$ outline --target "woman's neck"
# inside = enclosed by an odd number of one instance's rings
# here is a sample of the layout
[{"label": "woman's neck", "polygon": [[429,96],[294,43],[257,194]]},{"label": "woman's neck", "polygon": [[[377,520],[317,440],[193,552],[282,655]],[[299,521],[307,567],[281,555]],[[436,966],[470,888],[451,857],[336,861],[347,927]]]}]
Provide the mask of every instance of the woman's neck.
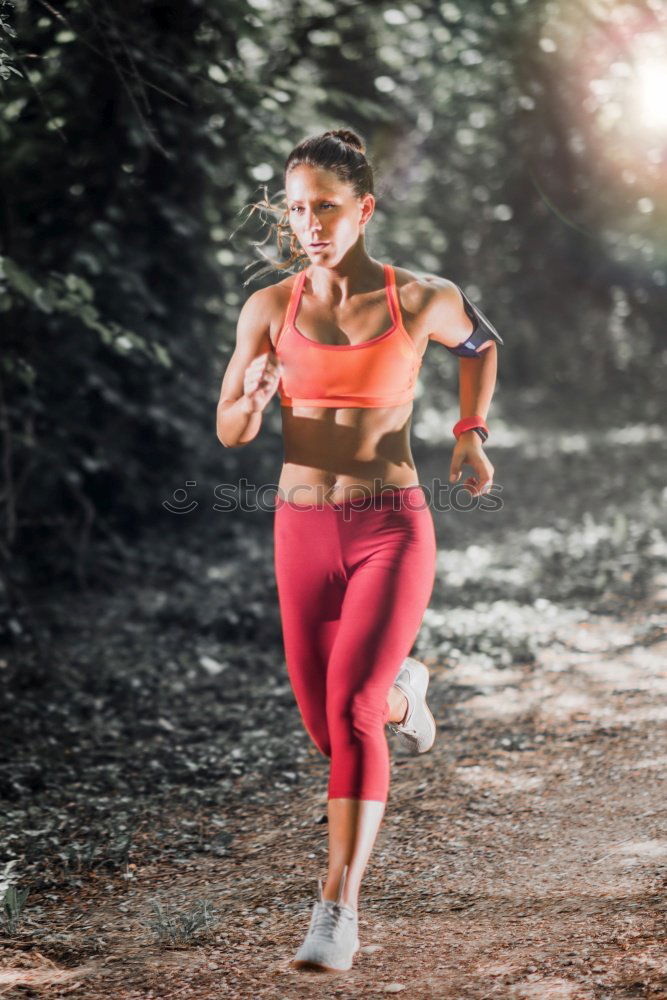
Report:
[{"label": "woman's neck", "polygon": [[336,267],[329,268],[311,264],[308,270],[312,288],[317,297],[341,304],[355,294],[372,291],[384,284],[384,276],[382,264],[369,256],[363,246],[360,251],[347,254]]}]

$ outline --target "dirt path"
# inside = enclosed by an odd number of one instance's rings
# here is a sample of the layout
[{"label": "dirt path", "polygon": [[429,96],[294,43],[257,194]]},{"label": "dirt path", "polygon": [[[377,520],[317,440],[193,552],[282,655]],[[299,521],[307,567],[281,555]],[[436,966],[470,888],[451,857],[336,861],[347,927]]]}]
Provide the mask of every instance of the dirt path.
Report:
[{"label": "dirt path", "polygon": [[[31,891],[17,934],[0,938],[0,998],[75,996],[92,1000],[214,1000],[373,998],[400,992],[414,1000],[667,998],[667,544],[664,534],[666,441],[649,426],[569,434],[531,424],[529,435],[509,434],[496,459],[505,485],[503,510],[439,513],[437,582],[414,651],[431,669],[429,699],[440,728],[435,747],[423,757],[410,757],[392,740],[391,796],[359,900],[361,951],[349,973],[325,977],[288,967],[306,930],[319,876],[326,872],[326,762],[308,741],[285,674],[270,552],[270,516],[258,514],[228,525],[212,515],[156,534],[133,547],[132,574],[110,593],[46,594],[36,613],[42,632],[0,656],[0,674],[11,694],[0,703],[1,856],[18,860],[19,883]],[[157,941],[154,902],[175,920],[207,901],[215,913],[208,927],[175,947]],[[422,482],[442,472],[445,449],[424,454]]]},{"label": "dirt path", "polygon": [[[293,971],[288,964],[306,929],[318,874],[324,874],[326,845],[325,794],[326,762],[308,746],[298,788],[265,787],[260,802],[236,797],[226,825],[229,846],[222,857],[197,859],[196,863],[139,865],[124,885],[88,878],[75,895],[45,908],[52,930],[69,928],[69,962],[57,962],[33,949],[7,948],[0,972],[0,996],[60,996],[132,998],[284,998],[377,997],[402,992],[414,998],[609,998],[667,996],[667,700],[667,638],[659,639],[664,609],[654,606],[627,618],[563,624],[560,635],[533,665],[500,670],[465,662],[446,672],[433,665],[430,698],[440,728],[431,753],[411,758],[393,743],[392,783],[388,808],[362,891],[360,933],[362,948],[351,971],[334,977]],[[205,896],[218,908],[221,922],[204,943],[170,950],[155,945],[145,930],[150,897],[180,909]],[[73,963],[77,940],[83,953],[101,939],[98,955]],[[206,823],[206,808],[198,807],[199,821]]]}]

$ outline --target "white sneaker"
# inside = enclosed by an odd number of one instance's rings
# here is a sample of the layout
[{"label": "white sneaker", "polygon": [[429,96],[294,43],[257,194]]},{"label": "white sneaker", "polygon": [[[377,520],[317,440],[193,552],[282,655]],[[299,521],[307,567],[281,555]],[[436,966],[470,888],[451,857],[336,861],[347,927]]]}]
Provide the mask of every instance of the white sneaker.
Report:
[{"label": "white sneaker", "polygon": [[429,750],[434,743],[436,732],[435,720],[426,703],[426,693],[430,678],[427,666],[411,657],[407,657],[403,662],[394,684],[406,697],[408,704],[406,715],[402,723],[388,722],[389,728],[398,735],[401,743],[415,754],[420,754]]},{"label": "white sneaker", "polygon": [[340,902],[347,875],[347,866],[345,866],[339,888],[338,897],[335,902],[323,899],[322,881],[318,878],[318,898],[313,907],[310,925],[305,939],[291,963],[293,968],[332,972],[346,971],[351,968],[353,956],[360,948],[358,933],[358,915],[354,908]]}]

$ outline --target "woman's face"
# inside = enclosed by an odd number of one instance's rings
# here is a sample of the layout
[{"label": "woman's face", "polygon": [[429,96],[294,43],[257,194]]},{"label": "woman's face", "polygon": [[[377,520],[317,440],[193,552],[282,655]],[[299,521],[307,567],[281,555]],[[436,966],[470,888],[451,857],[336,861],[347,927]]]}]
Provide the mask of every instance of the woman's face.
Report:
[{"label": "woman's face", "polygon": [[286,177],[285,188],[290,224],[304,250],[313,264],[326,267],[335,266],[356,243],[365,225],[371,217],[375,206],[375,198],[370,193],[361,198],[357,197],[351,185],[340,180],[334,172],[323,168],[302,165],[291,170]]}]

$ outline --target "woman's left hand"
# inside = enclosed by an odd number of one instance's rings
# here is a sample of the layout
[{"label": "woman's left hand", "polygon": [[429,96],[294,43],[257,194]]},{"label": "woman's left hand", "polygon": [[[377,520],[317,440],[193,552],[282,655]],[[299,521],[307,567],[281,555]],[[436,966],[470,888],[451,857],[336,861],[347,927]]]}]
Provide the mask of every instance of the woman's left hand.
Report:
[{"label": "woman's left hand", "polygon": [[481,439],[474,430],[461,433],[453,450],[449,479],[449,483],[457,483],[460,478],[463,464],[471,465],[474,474],[466,479],[463,484],[473,495],[481,495],[489,492],[492,485],[494,468],[483,451]]}]

